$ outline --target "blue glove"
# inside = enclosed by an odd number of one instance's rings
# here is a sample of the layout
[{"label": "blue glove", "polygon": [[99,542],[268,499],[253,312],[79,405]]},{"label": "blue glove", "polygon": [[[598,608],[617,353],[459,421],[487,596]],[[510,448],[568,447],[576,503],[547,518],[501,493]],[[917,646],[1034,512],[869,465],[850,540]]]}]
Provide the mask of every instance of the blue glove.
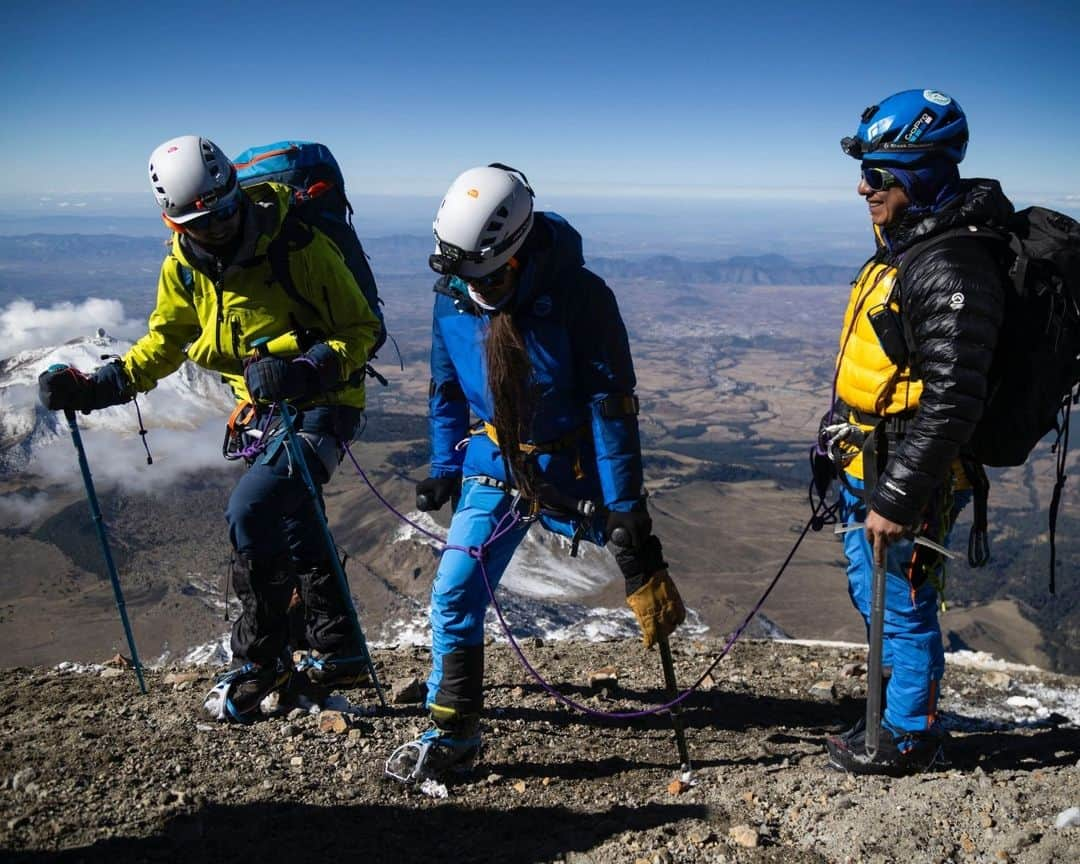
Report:
[{"label": "blue glove", "polygon": [[134,389],[120,362],[115,361],[86,374],[74,367],[63,364],[55,364],[39,375],[39,401],[48,410],[78,410],[87,415],[93,410],[129,402],[134,397]]}]

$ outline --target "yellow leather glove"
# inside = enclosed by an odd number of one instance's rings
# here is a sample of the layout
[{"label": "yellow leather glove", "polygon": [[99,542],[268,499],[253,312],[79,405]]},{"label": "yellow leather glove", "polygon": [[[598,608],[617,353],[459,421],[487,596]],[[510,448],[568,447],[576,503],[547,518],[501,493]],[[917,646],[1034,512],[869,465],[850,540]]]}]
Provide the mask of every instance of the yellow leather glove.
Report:
[{"label": "yellow leather glove", "polygon": [[686,610],[678,591],[667,570],[663,569],[653,573],[643,585],[627,597],[627,602],[637,618],[643,637],[644,646],[648,649],[671,634],[685,620]]}]

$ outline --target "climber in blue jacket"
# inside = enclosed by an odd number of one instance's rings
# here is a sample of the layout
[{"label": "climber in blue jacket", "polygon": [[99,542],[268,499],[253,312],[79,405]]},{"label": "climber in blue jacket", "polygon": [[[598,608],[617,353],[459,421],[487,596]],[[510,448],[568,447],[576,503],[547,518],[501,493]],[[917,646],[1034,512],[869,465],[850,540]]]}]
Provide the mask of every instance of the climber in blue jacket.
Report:
[{"label": "climber in blue jacket", "polygon": [[666,637],[685,619],[685,608],[669,575],[646,508],[633,367],[626,331],[612,291],[584,266],[580,235],[557,214],[533,211],[533,191],[522,173],[498,163],[465,171],[452,183],[433,221],[436,248],[428,263],[439,275],[433,317],[430,390],[431,476],[417,484],[417,507],[435,511],[450,500],[456,508],[431,594],[432,662],[426,701],[434,726],[418,740],[398,748],[387,767],[392,776],[409,782],[472,766],[480,747],[479,718],[483,700],[483,621],[489,599],[477,559],[465,550],[481,546],[512,507],[524,518],[487,547],[484,564],[493,589],[534,520],[558,534],[603,545],[610,539],[647,648]]}]

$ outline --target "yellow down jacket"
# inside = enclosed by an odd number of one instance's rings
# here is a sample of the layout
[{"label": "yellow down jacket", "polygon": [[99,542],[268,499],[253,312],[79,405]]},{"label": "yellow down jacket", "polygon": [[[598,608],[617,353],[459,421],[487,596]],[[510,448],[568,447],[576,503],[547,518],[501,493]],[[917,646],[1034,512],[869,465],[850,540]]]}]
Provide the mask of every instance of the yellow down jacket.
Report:
[{"label": "yellow down jacket", "polygon": [[296,290],[308,303],[296,303],[274,277],[266,252],[281,230],[290,197],[289,187],[266,182],[244,190],[248,197],[240,248],[224,270],[191,255],[179,233],[173,238],[171,251],[161,266],[155,309],[149,319],[148,331],[123,357],[124,368],[138,392],[151,390],[159,380],[176,370],[186,358],[221,375],[240,401],[248,398],[242,369],[256,339],[269,338],[270,353],[287,359],[301,354],[300,332],[309,331],[333,350],[339,362],[343,385],[305,404],[341,404],[363,408],[365,403],[363,371],[380,326],[335,244],[315,228],[310,242],[297,248],[289,247],[288,266]]}]

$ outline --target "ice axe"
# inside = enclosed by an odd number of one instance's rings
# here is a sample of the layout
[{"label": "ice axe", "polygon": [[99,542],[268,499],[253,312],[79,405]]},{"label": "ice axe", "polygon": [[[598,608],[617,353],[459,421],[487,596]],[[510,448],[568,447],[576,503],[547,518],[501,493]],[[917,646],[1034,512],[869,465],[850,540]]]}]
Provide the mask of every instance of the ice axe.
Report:
[{"label": "ice axe", "polygon": [[145,695],[147,691],[135,642],[126,611],[126,606],[117,572],[108,541],[106,529],[94,487],[74,410],[65,408],[64,412],[78,456],[79,463],[92,516],[113,589],[116,604],[131,654],[133,665],[141,692]]},{"label": "ice axe", "polygon": [[[660,636],[657,640],[668,701],[676,700],[679,694],[671,651],[667,636]],[[680,761],[681,771],[684,774],[691,772],[691,765],[681,713],[681,705],[673,704],[669,711]],[[625,547],[631,545],[631,538],[626,528],[616,527],[611,534],[610,540],[617,545]]]},{"label": "ice axe", "polygon": [[[685,774],[690,772],[691,768],[690,758],[684,728],[681,705],[676,704],[671,707],[670,714],[680,760],[681,772]],[[675,700],[679,694],[668,637],[664,636],[659,638],[658,643],[666,689],[668,700]]]}]

